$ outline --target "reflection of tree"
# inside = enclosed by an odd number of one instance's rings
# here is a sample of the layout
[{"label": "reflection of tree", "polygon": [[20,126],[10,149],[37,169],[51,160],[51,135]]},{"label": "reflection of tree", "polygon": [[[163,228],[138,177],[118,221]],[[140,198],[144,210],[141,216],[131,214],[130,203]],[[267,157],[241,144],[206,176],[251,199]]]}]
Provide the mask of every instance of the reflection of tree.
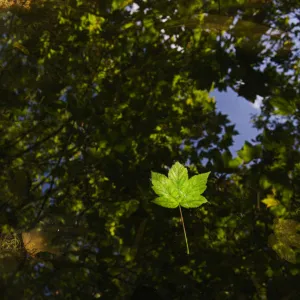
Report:
[{"label": "reflection of tree", "polygon": [[[165,27],[175,27],[184,25],[191,28],[195,28],[198,26],[203,26],[203,28],[214,31],[218,33],[222,31],[228,31],[238,10],[242,9],[242,10],[263,8],[264,5],[270,1],[264,1],[260,0],[258,1],[244,1],[244,3],[236,2],[227,2],[219,4],[203,5],[203,12],[209,13],[204,18],[203,24],[201,24],[198,16],[194,16],[184,21],[179,20],[175,21],[174,20],[166,22]],[[270,27],[263,24],[260,24],[250,19],[251,20],[239,20],[235,26],[232,33],[237,37],[251,37],[252,43],[258,42],[262,35],[267,33]],[[19,7],[30,9],[31,1],[20,0],[16,1],[2,0],[0,3],[0,10],[4,9]],[[37,1],[36,4],[43,3],[45,1]],[[131,1],[126,4],[130,5]]]},{"label": "reflection of tree", "polygon": [[[165,33],[171,37],[164,41],[162,16],[169,16],[172,22],[194,15],[199,1],[190,1],[195,6],[188,14],[178,6],[179,1],[137,1],[142,9],[133,15],[123,10],[98,10],[88,4],[77,7],[77,1],[61,1],[57,4],[45,8],[36,6],[27,12],[17,12],[7,35],[2,38],[1,64],[0,143],[1,228],[6,232],[14,229],[23,234],[27,251],[32,254],[42,250],[65,254],[44,256],[43,264],[37,264],[44,251],[25,261],[11,285],[1,273],[9,299],[30,298],[43,294],[45,284],[53,297],[58,290],[62,298],[83,299],[101,295],[109,299],[122,299],[146,283],[171,299],[235,299],[263,295],[271,288],[265,274],[273,280],[284,277],[282,265],[264,253],[271,214],[257,205],[274,186],[282,203],[297,202],[299,190],[297,183],[299,150],[292,148],[299,135],[297,127],[290,122],[267,130],[273,103],[281,103],[287,114],[296,113],[297,107],[288,108],[285,101],[291,101],[297,92],[298,84],[293,84],[289,75],[281,73],[270,64],[263,70],[262,65],[274,55],[256,43],[241,48],[238,37],[225,38],[217,31],[237,12],[233,11],[217,19],[218,11],[210,11],[206,33],[201,26],[195,28],[165,27]],[[205,196],[211,204],[194,212],[185,210],[192,252],[190,257],[185,256],[179,221],[173,213],[156,209],[150,202],[154,196],[150,191],[150,172],[167,173],[163,166],[170,166],[177,160],[183,163],[189,159],[191,164],[189,168],[190,175],[212,171]],[[229,151],[236,130],[227,117],[215,111],[215,105],[208,92],[214,84],[219,90],[234,86],[241,81],[240,92],[250,101],[258,95],[265,97],[262,115],[256,123],[264,129],[259,145],[248,143],[235,159]],[[280,12],[271,10],[261,14],[259,23],[252,18],[254,11],[245,9],[241,20],[267,26],[274,20],[280,19]],[[296,58],[287,56],[276,62],[277,66],[290,67]],[[71,233],[58,235],[57,229],[71,231],[77,227],[87,230],[76,235]],[[290,294],[290,285],[282,285],[283,294]],[[112,7],[112,1],[95,1],[100,4]],[[182,53],[172,47],[175,42],[183,48]],[[243,37],[247,27],[235,30]],[[299,288],[295,285],[291,288],[297,293]],[[42,231],[38,231],[37,224],[42,224]],[[195,147],[190,140],[198,140]],[[52,232],[46,222],[53,225]],[[293,171],[293,177],[289,178],[288,173]],[[293,271],[288,264],[287,272]]]}]

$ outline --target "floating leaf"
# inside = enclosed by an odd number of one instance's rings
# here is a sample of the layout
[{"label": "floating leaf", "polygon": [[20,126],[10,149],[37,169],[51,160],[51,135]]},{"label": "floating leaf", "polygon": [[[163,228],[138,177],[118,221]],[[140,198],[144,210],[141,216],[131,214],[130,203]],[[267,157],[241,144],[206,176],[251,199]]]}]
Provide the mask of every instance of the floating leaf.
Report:
[{"label": "floating leaf", "polygon": [[207,202],[207,201],[201,194],[205,191],[207,186],[206,185],[207,179],[210,173],[211,172],[207,172],[202,174],[196,175],[187,181],[184,186],[181,193],[180,204],[182,206],[186,208],[195,208]]},{"label": "floating leaf", "polygon": [[164,197],[160,197],[156,198],[153,202],[154,203],[161,206],[168,208],[174,208],[178,207],[179,204],[178,203],[176,200],[174,200]]},{"label": "floating leaf", "polygon": [[152,177],[151,180],[153,185],[152,187],[156,194],[160,196],[152,202],[156,204],[168,208],[176,208],[178,205],[180,211],[187,248],[187,254],[189,254],[189,251],[186,233],[185,231],[184,222],[181,210],[181,206],[187,208],[194,208],[198,207],[207,202],[206,198],[201,195],[206,189],[206,185],[208,177],[210,172],[205,173],[196,175],[189,179],[188,178],[188,172],[186,168],[177,161],[171,168],[168,173],[168,178],[165,175],[154,172],[151,172]]},{"label": "floating leaf", "polygon": [[180,190],[183,186],[188,180],[188,173],[186,168],[178,162],[176,162],[169,171],[168,176]]},{"label": "floating leaf", "polygon": [[178,192],[177,188],[171,180],[164,175],[158,173],[152,172],[152,182],[153,186],[152,187],[156,194],[170,200],[171,202],[176,201],[179,205],[178,198]]},{"label": "floating leaf", "polygon": [[187,208],[196,208],[207,202],[206,198],[200,195],[196,198],[191,198],[187,197],[186,200],[181,201],[180,204],[182,207]]},{"label": "floating leaf", "polygon": [[[193,208],[198,207],[207,201],[201,194],[205,191],[207,179],[210,173],[209,172],[202,174],[196,175],[192,178],[188,179],[187,169],[179,163],[177,161],[172,167],[169,171],[169,178],[162,174],[152,172],[152,181],[153,187],[152,187],[156,194],[162,197],[162,199],[153,201],[156,204],[160,205],[164,207],[173,208],[177,207],[179,205],[186,208]],[[167,201],[170,201],[170,204],[167,204]],[[177,204],[175,207],[175,202]]]}]

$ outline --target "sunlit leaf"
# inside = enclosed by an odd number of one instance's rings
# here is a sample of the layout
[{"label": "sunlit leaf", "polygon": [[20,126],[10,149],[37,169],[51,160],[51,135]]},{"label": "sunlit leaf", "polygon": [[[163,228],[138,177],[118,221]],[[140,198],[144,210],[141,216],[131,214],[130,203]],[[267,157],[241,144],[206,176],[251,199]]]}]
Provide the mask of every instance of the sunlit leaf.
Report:
[{"label": "sunlit leaf", "polygon": [[[152,172],[152,178],[153,190],[162,197],[157,198],[152,202],[158,205],[168,208],[175,208],[179,206],[183,227],[184,223],[181,211],[181,206],[185,208],[196,208],[207,202],[206,198],[200,195],[205,191],[206,187],[207,180],[210,172],[205,173],[196,175],[189,179],[188,178],[188,173],[186,168],[177,161],[170,169],[168,174],[169,178],[162,174]],[[189,250],[186,233],[184,228],[184,232],[187,249],[187,254],[189,254]]]},{"label": "sunlit leaf", "polygon": [[277,97],[270,99],[270,103],[275,107],[275,112],[276,114],[285,115],[283,116],[294,114],[297,108],[295,103],[296,103],[295,101],[291,101],[291,99],[286,99],[278,97]]},{"label": "sunlit leaf", "polygon": [[188,179],[188,173],[187,168],[186,168],[178,162],[176,162],[169,171],[168,174],[169,179],[171,179],[178,189],[181,189]]},{"label": "sunlit leaf", "polygon": [[155,192],[156,194],[165,198],[170,199],[170,201],[177,201],[178,203],[178,190],[174,183],[168,178],[165,175],[154,172],[152,172],[152,184],[153,184],[152,188]]},{"label": "sunlit leaf", "polygon": [[159,197],[152,201],[153,203],[159,205],[163,207],[170,208],[174,208],[178,207],[179,203],[175,199],[164,197]]},{"label": "sunlit leaf", "polygon": [[180,205],[185,208],[196,208],[207,202],[208,202],[206,198],[200,195],[196,195],[188,194],[187,197],[180,201]]},{"label": "sunlit leaf", "polygon": [[273,195],[268,195],[267,198],[266,198],[262,200],[261,201],[268,207],[266,208],[273,207],[281,204],[280,203],[279,201],[275,199]]},{"label": "sunlit leaf", "polygon": [[155,200],[155,204],[161,205],[160,203],[165,204],[161,206],[167,207],[165,203],[168,199],[172,202],[171,207],[174,207],[176,201],[177,202],[177,206],[180,205],[186,208],[192,208],[197,207],[208,201],[204,197],[200,195],[205,191],[207,179],[210,173],[210,172],[205,173],[193,176],[192,178],[188,179],[187,169],[183,166],[180,163],[176,162],[169,171],[169,178],[162,174],[152,172],[152,178],[153,190],[163,198],[159,200]]},{"label": "sunlit leaf", "polygon": [[237,156],[236,158],[229,160],[228,165],[228,167],[232,168],[236,168],[240,166],[243,162],[243,158],[242,160],[241,158]]},{"label": "sunlit leaf", "polygon": [[247,141],[246,141],[242,149],[237,152],[239,157],[244,160],[245,163],[248,163],[254,159],[259,158],[261,153],[261,147],[259,146],[255,146],[250,143]]}]

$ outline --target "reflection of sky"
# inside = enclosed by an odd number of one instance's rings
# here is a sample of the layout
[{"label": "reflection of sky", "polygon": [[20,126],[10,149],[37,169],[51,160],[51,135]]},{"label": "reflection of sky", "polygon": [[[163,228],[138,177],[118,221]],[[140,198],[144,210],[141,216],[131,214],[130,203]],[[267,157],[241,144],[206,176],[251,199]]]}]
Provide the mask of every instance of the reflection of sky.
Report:
[{"label": "reflection of sky", "polygon": [[234,137],[234,145],[230,149],[234,157],[236,152],[236,151],[241,149],[243,145],[246,140],[251,142],[251,139],[254,139],[257,135],[259,133],[257,129],[253,128],[251,121],[251,115],[256,114],[260,112],[261,99],[257,99],[255,103],[253,104],[243,98],[239,97],[233,90],[230,89],[226,92],[222,92],[214,91],[210,94],[215,97],[216,101],[216,106],[217,110],[223,113],[228,115],[229,119],[232,123],[236,125],[235,129],[240,133]]},{"label": "reflection of sky", "polygon": [[[215,97],[218,111],[222,113],[227,114],[231,122],[236,125],[236,130],[240,133],[234,137],[234,144],[230,149],[234,157],[237,150],[241,149],[245,141],[250,141],[256,137],[260,132],[254,128],[251,122],[251,115],[259,113],[262,100],[263,99],[258,97],[254,104],[253,104],[238,96],[233,90],[229,89],[229,92],[221,92],[215,91],[210,94]],[[297,40],[295,31],[300,28],[298,27],[293,29],[293,33],[289,36],[297,43],[294,47],[294,55],[298,54],[300,48],[300,44]],[[135,2],[126,8],[132,14],[139,10],[139,7]],[[297,24],[298,22],[295,14],[281,16],[282,18],[289,17],[289,23]],[[170,48],[177,48],[178,51],[184,53],[184,49],[180,46],[175,44],[177,36],[173,36],[174,45],[173,43]],[[170,36],[166,35],[164,29],[161,30],[162,38],[162,42],[170,39]],[[264,44],[266,48],[275,47],[277,46],[268,44],[268,37],[264,35]],[[267,62],[271,62],[266,60],[260,68],[262,71],[265,67]],[[276,33],[276,28],[271,28],[268,33],[272,32]],[[163,21],[165,21],[170,17],[166,17]],[[233,23],[236,23],[236,18]],[[146,13],[147,9],[143,11]]]}]

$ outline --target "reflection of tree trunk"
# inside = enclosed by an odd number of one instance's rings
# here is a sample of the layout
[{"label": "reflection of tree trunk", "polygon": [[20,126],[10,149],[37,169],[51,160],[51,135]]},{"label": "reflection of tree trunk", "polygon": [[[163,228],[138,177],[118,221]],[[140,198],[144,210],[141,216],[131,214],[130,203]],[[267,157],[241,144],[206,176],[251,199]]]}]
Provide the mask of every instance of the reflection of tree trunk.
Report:
[{"label": "reflection of tree trunk", "polygon": [[[184,26],[187,28],[194,29],[200,28],[207,31],[212,32],[218,33],[225,32],[230,32],[233,37],[238,38],[245,38],[243,42],[240,46],[249,49],[253,46],[255,47],[259,42],[262,39],[263,35],[275,37],[279,39],[283,32],[279,30],[273,30],[269,31],[271,28],[263,24],[258,23],[250,20],[239,19],[235,25],[230,28],[232,24],[234,17],[230,16],[214,14],[209,14],[204,17],[203,22],[201,22],[198,16],[193,17],[188,20],[170,20],[162,24],[161,29],[174,28]],[[280,55],[285,56],[291,49],[291,43],[285,43],[282,47]]]},{"label": "reflection of tree trunk", "polygon": [[[177,21],[171,20],[166,22],[164,28],[173,27],[185,26],[189,28],[195,28],[198,26],[204,29],[209,30],[214,32],[229,31],[232,24],[234,18],[231,16],[217,15],[209,14],[204,17],[203,24],[201,24],[200,20],[196,17],[186,21]],[[256,41],[260,39],[270,28],[265,25],[256,23],[251,21],[240,20],[233,26],[232,33],[237,37],[249,37]],[[278,31],[277,35],[281,34]]]},{"label": "reflection of tree trunk", "polygon": [[209,6],[209,11],[212,13],[222,13],[226,12],[233,13],[235,14],[238,10],[253,9],[257,9],[262,7],[262,5],[267,4],[272,2],[272,0],[246,0],[242,1],[245,3],[233,3],[230,1],[223,0],[219,0]]},{"label": "reflection of tree trunk", "polygon": [[[236,37],[241,37],[245,36],[255,40],[260,39],[262,35],[266,33],[269,29],[269,27],[264,25],[252,22],[251,21],[239,20],[232,30]],[[204,25],[203,23],[204,28],[217,32],[224,31],[228,31],[230,26],[233,21],[233,17],[224,16],[220,15],[216,15],[208,14],[204,19]]]}]

